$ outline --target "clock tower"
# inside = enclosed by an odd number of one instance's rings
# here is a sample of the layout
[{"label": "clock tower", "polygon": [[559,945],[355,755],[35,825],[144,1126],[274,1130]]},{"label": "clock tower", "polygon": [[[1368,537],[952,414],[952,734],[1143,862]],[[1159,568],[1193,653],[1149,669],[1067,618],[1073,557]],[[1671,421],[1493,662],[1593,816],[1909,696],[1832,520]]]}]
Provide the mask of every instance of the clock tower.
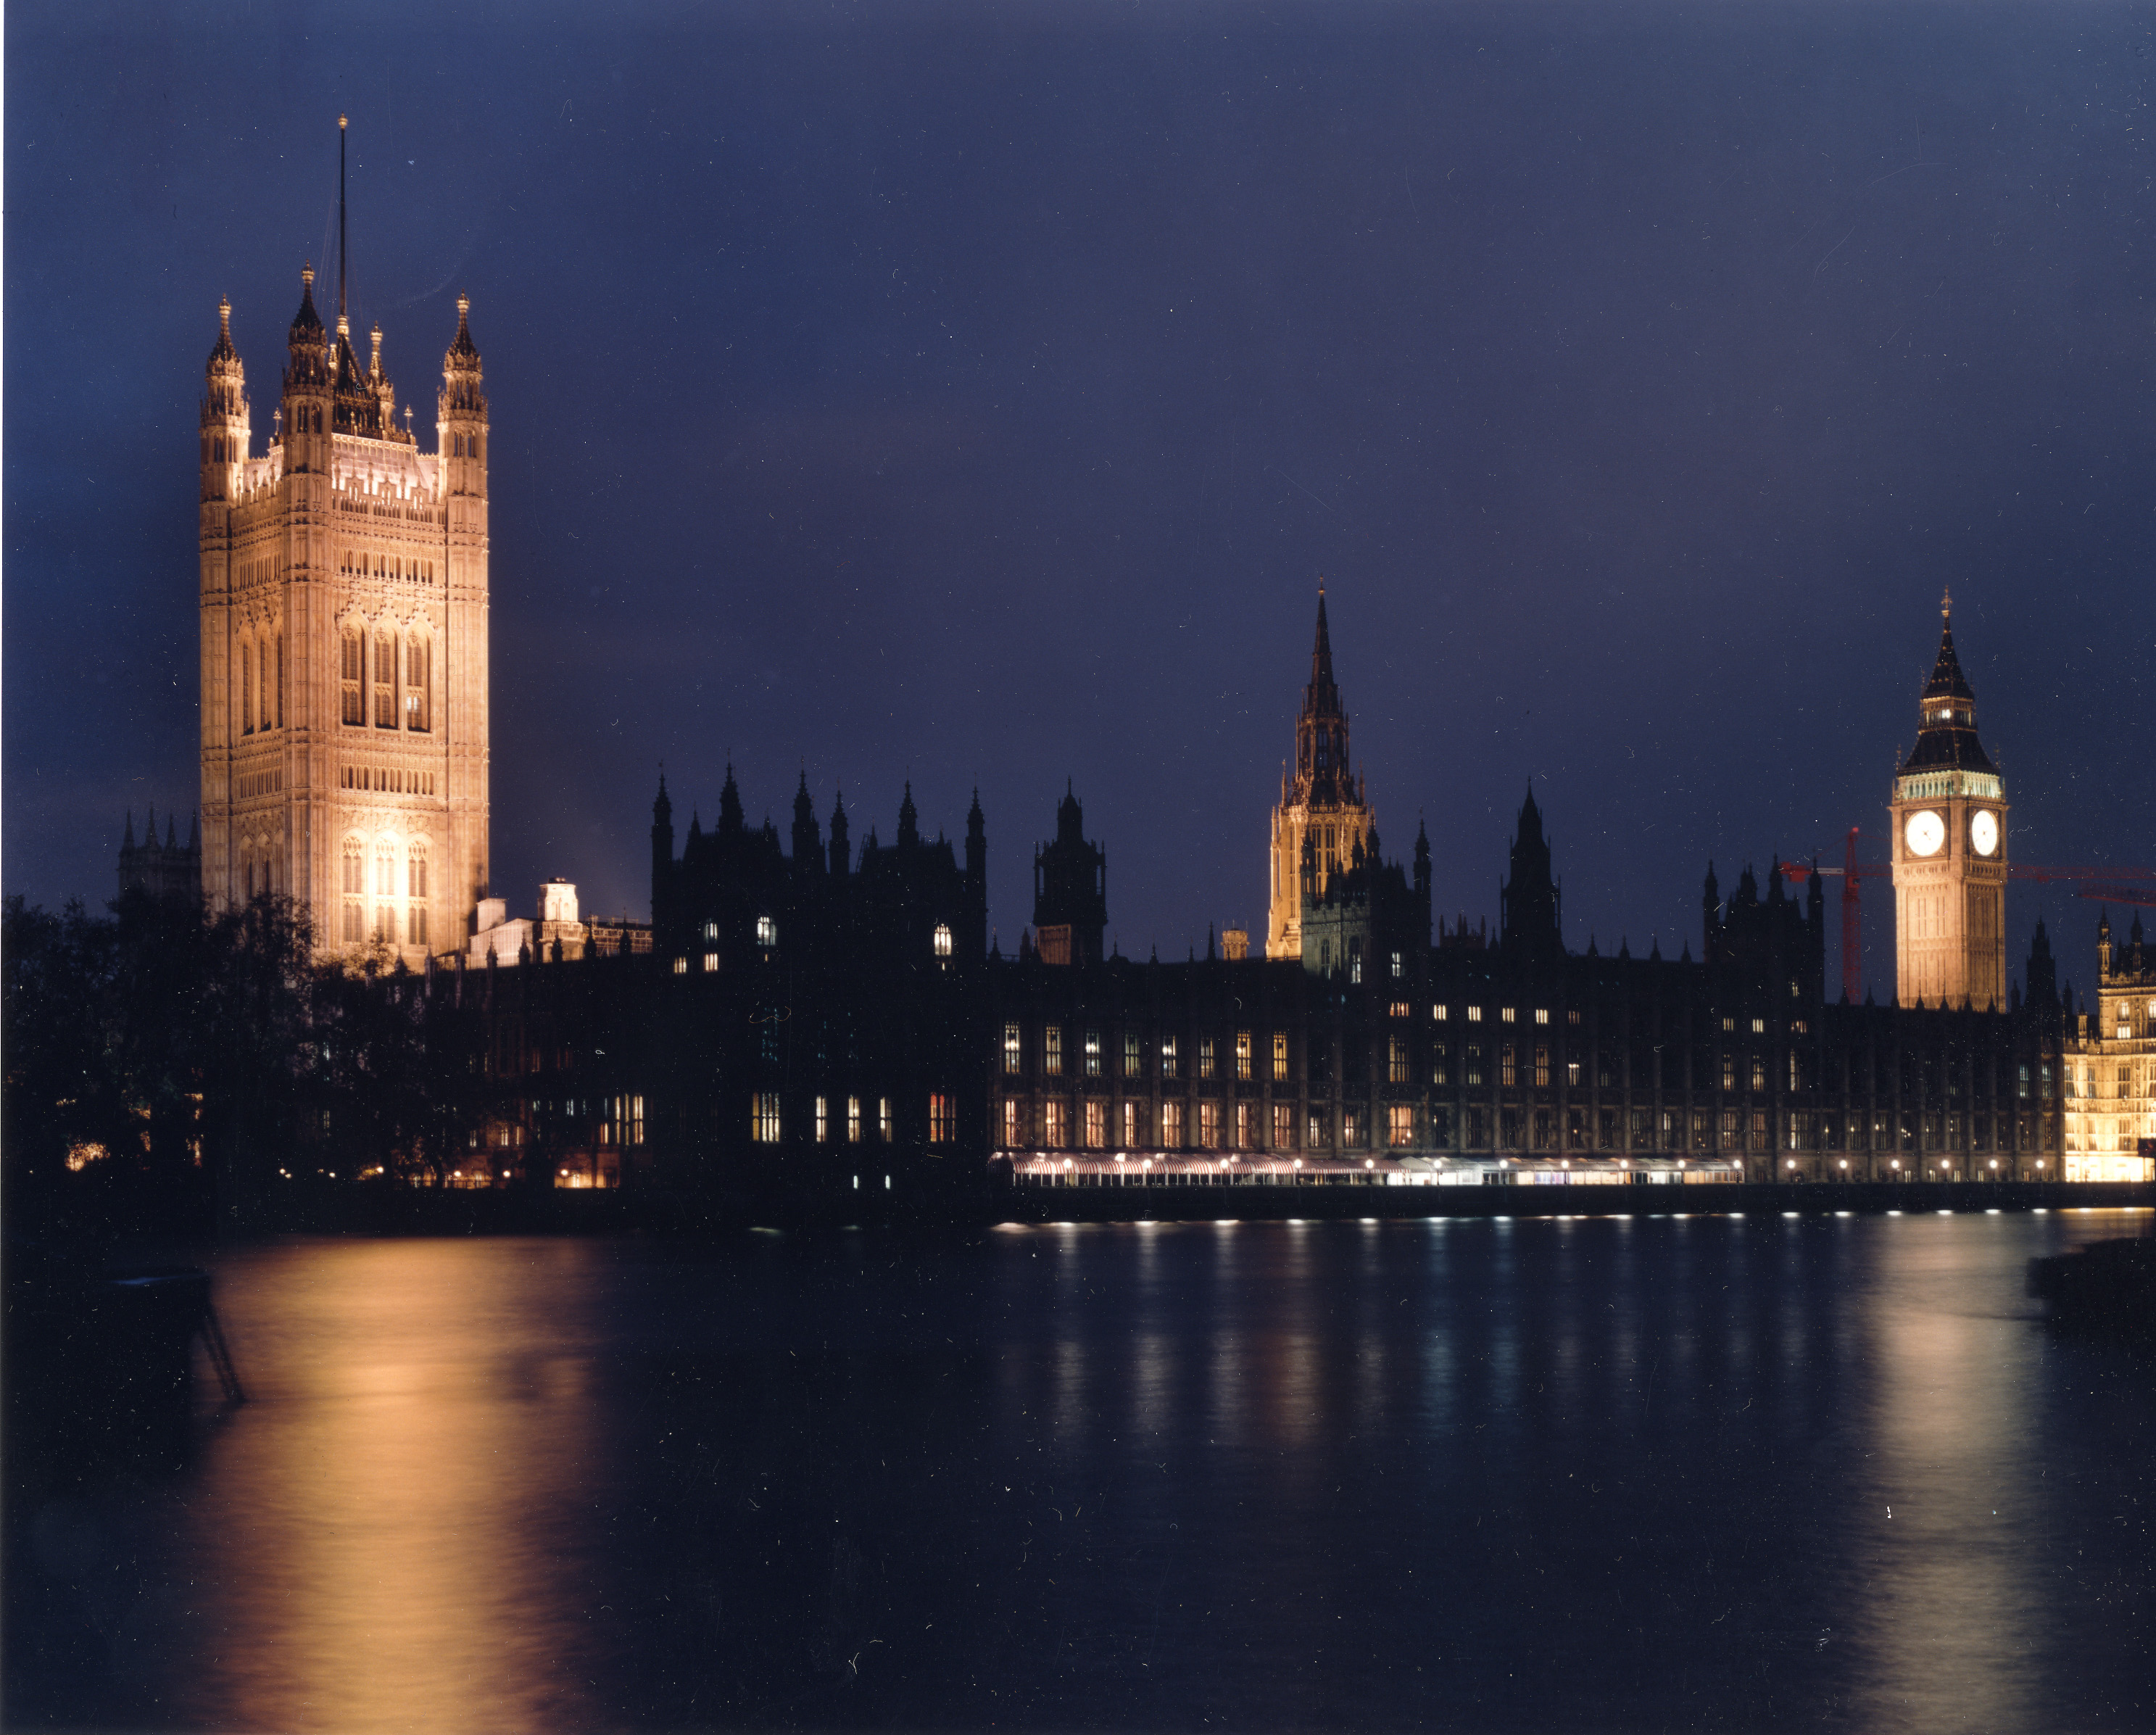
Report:
[{"label": "clock tower", "polygon": [[1892,803],[1892,875],[1896,897],[1897,995],[1902,1003],[2005,1008],[2007,999],[2004,940],[2008,813],[2000,777],[1979,742],[1972,690],[1958,662],[1951,632],[1949,596],[1942,602],[1943,631],[1936,665],[1922,694],[1917,745],[1897,773]]}]

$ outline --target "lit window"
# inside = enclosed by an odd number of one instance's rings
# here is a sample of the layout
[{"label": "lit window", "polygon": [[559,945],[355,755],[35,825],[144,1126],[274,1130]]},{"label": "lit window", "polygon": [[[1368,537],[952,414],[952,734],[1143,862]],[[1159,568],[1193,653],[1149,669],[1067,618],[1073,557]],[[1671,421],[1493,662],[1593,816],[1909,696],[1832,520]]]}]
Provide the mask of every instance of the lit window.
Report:
[{"label": "lit window", "polygon": [[673,973],[684,976],[688,971],[688,958],[685,956],[676,956],[673,961]]},{"label": "lit window", "polygon": [[1397,950],[1391,952],[1390,957],[1391,973],[1392,977],[1397,979],[1404,976],[1404,954]]},{"label": "lit window", "polygon": [[952,1097],[947,1093],[932,1093],[929,1098],[929,1137],[932,1143],[948,1143],[953,1139],[955,1130],[955,1116]]},{"label": "lit window", "polygon": [[1733,1032],[1736,1027],[1736,1022],[1733,1017],[1726,1016],[1722,1019],[1721,1027],[1724,1032]]},{"label": "lit window", "polygon": [[1534,1053],[1534,1083],[1538,1087],[1548,1087],[1550,1082],[1549,1049],[1545,1045],[1537,1045]]},{"label": "lit window", "polygon": [[892,1137],[892,1117],[889,1097],[880,1097],[878,1105],[878,1116],[880,1139],[886,1143],[891,1142]]},{"label": "lit window", "polygon": [[1516,1023],[1516,1009],[1510,1007],[1501,1009],[1501,1021],[1508,1024]]},{"label": "lit window", "polygon": [[1050,1099],[1045,1105],[1044,1142],[1051,1148],[1060,1148],[1065,1142],[1065,1106],[1060,1100]]},{"label": "lit window", "polygon": [[850,1143],[860,1143],[862,1137],[862,1126],[860,1101],[858,1096],[850,1096],[847,1100],[847,1139]]},{"label": "lit window", "polygon": [[393,632],[385,628],[376,633],[373,649],[374,724],[377,728],[397,729],[399,726],[397,697],[398,639]]},{"label": "lit window", "polygon": [[1003,1142],[1006,1147],[1014,1147],[1019,1143],[1019,1104],[1017,1099],[1006,1098],[1003,1104]]},{"label": "lit window", "polygon": [[828,1131],[827,1098],[819,1095],[814,1099],[815,1141],[820,1144],[828,1142]]},{"label": "lit window", "polygon": [[773,947],[777,944],[777,932],[775,921],[768,915],[757,916],[756,926],[756,943],[762,947]]},{"label": "lit window", "polygon": [[1122,1142],[1127,1147],[1139,1143],[1138,1106],[1136,1102],[1126,1101],[1122,1106]]},{"label": "lit window", "polygon": [[1046,1075],[1060,1076],[1063,1068],[1062,1032],[1060,1026],[1050,1025],[1044,1029],[1044,1071]]},{"label": "lit window", "polygon": [[1084,1038],[1084,1070],[1086,1076],[1099,1076],[1101,1073],[1101,1034],[1096,1029],[1087,1029]]},{"label": "lit window", "polygon": [[1169,1101],[1162,1104],[1162,1141],[1164,1147],[1171,1149],[1182,1147],[1185,1142],[1185,1105],[1178,1101]]},{"label": "lit window", "polygon": [[940,924],[934,930],[932,939],[932,950],[937,958],[947,958],[952,956],[952,929],[947,925]]},{"label": "lit window", "polygon": [[1208,1098],[1199,1104],[1200,1145],[1203,1148],[1212,1149],[1219,1147],[1220,1140],[1219,1106],[1217,1101]]},{"label": "lit window", "polygon": [[342,721],[347,725],[363,725],[365,719],[363,703],[363,638],[357,628],[346,628],[341,634],[341,660]]},{"label": "lit window", "polygon": [[1388,1039],[1388,1082],[1402,1085],[1409,1081],[1409,1061],[1408,1045],[1404,1039],[1395,1036]]},{"label": "lit window", "polygon": [[1140,1036],[1136,1032],[1126,1032],[1123,1043],[1123,1073],[1126,1077],[1140,1077],[1143,1075],[1142,1044]]},{"label": "lit window", "polygon": [[1277,1152],[1293,1149],[1293,1123],[1294,1110],[1292,1105],[1276,1102],[1272,1110],[1272,1146]]},{"label": "lit window", "polygon": [[1094,1099],[1085,1103],[1084,1142],[1088,1148],[1104,1148],[1106,1142],[1106,1104]]},{"label": "lit window", "polygon": [[430,728],[430,705],[431,646],[427,638],[415,632],[408,636],[405,647],[406,666],[405,670],[404,720],[408,731],[424,732]]},{"label": "lit window", "polygon": [[1389,1007],[1389,1016],[1397,1019],[1404,1019],[1411,1016],[1411,1008],[1409,1002],[1393,1002]]},{"label": "lit window", "polygon": [[1178,1051],[1178,1038],[1171,1034],[1163,1036],[1161,1045],[1162,1067],[1162,1077],[1172,1080],[1179,1077],[1179,1058]]},{"label": "lit window", "polygon": [[1479,1006],[1471,1005],[1466,1009],[1467,1019],[1469,1022],[1481,1022],[1482,1019],[1482,1009]]},{"label": "lit window", "polygon": [[1020,1024],[1008,1022],[1004,1028],[1003,1050],[1004,1072],[1014,1075],[1021,1070],[1022,1057],[1022,1035]]},{"label": "lit window", "polygon": [[716,942],[718,937],[718,924],[714,921],[707,921],[704,926],[703,937],[706,942]]},{"label": "lit window", "polygon": [[1414,1142],[1414,1106],[1408,1104],[1388,1105],[1388,1145],[1395,1148],[1410,1147]]},{"label": "lit window", "polygon": [[1272,1034],[1272,1077],[1275,1081],[1286,1081],[1289,1076],[1289,1046],[1287,1032],[1276,1030]]},{"label": "lit window", "polygon": [[1514,1086],[1517,1083],[1516,1055],[1514,1045],[1507,1042],[1501,1047],[1501,1084],[1507,1087]]},{"label": "lit window", "polygon": [[776,1092],[759,1092],[752,1094],[752,1137],[757,1142],[777,1143],[780,1137],[780,1098]]},{"label": "lit window", "polygon": [[1549,1015],[1548,1009],[1536,1009],[1534,1021],[1537,1025],[1548,1025],[1549,1022]]},{"label": "lit window", "polygon": [[1235,1045],[1236,1078],[1240,1081],[1250,1081],[1252,1076],[1252,1043],[1251,1032],[1241,1029],[1236,1034]]},{"label": "lit window", "polygon": [[719,954],[714,952],[705,953],[703,957],[703,968],[706,973],[716,973],[719,968]]},{"label": "lit window", "polygon": [[1215,1045],[1213,1038],[1207,1036],[1200,1039],[1199,1057],[1199,1075],[1204,1080],[1215,1077]]},{"label": "lit window", "polygon": [[1763,1019],[1754,1018],[1750,1022],[1751,1031],[1754,1034],[1764,1034],[1764,1022]]}]

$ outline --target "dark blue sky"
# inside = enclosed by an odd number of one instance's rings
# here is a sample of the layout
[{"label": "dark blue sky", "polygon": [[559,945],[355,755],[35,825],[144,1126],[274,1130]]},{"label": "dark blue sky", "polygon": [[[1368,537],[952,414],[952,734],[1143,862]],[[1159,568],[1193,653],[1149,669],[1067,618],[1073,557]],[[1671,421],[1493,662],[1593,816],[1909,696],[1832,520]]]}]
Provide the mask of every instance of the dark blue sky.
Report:
[{"label": "dark blue sky", "polygon": [[[1070,775],[1109,855],[1111,924],[1126,951],[1202,946],[1208,921],[1262,926],[1267,816],[1306,671],[1317,575],[1327,575],[1339,676],[1389,854],[1429,823],[1440,908],[1492,916],[1512,810],[1532,778],[1555,839],[1571,942],[1695,939],[1701,870],[1884,838],[1895,747],[1910,742],[1945,583],[2023,862],[2156,864],[2150,703],[2156,14],[2120,6],[971,7],[545,8],[12,6],[8,13],[4,885],[40,901],[107,896],[122,811],[193,804],[196,777],[195,409],[224,292],[264,437],[302,260],[323,259],[334,216],[336,112],[351,112],[353,309],[424,426],[464,287],[493,407],[493,803],[496,885],[520,909],[557,872],[606,910],[646,908],[648,803],[662,758],[680,808],[712,812],[730,750],[752,818],[785,817],[798,773],[887,837],[909,773],[927,828],[957,832],[977,782],[990,828],[992,919],[1008,941],[1029,916],[1029,854]],[[2092,908],[2025,885],[2009,901],[2016,963],[2037,913],[2068,922],[2066,969],[2087,981]],[[1872,906],[1871,980],[1892,958],[1884,888]]]}]

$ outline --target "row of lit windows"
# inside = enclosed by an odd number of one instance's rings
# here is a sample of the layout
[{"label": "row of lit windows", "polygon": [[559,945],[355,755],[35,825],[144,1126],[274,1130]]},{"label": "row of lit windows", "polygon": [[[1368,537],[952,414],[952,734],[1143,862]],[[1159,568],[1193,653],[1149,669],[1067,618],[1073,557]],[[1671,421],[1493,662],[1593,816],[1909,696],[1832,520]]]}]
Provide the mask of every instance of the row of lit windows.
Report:
[{"label": "row of lit windows", "polygon": [[[834,1130],[832,1098],[819,1096],[814,1099],[814,1142],[819,1145],[833,1142],[836,1133],[850,1144],[860,1144],[870,1139],[889,1144],[894,1137],[891,1101],[888,1096],[875,1099],[872,1121],[865,1116],[863,1097],[850,1095],[842,1100],[842,1116]],[[751,1095],[751,1137],[755,1142],[778,1143],[783,1139],[783,1109],[780,1092],[760,1091]],[[929,1137],[931,1143],[948,1143],[956,1138],[955,1101],[951,1094],[938,1092],[927,1096]]]},{"label": "row of lit windows", "polygon": [[[2081,1064],[2077,1080],[2075,1064],[2070,1060],[2065,1065],[2064,1094],[2066,1098],[2095,1098],[2102,1096],[2099,1071],[2092,1063]],[[2116,1096],[2121,1099],[2134,1098],[2146,1093],[2136,1084],[2135,1070],[2129,1063],[2121,1062],[2116,1065]]]},{"label": "row of lit windows", "polygon": [[341,721],[347,726],[365,726],[368,721],[367,692],[372,693],[372,726],[379,729],[405,729],[423,733],[431,728],[431,639],[415,630],[401,639],[395,629],[384,626],[369,634],[357,626],[346,626],[341,637]]},{"label": "row of lit windows", "polygon": [[[1448,1106],[1428,1111],[1427,1144],[1439,1149],[1459,1148],[1587,1152],[1765,1152],[1775,1147],[1776,1118],[1764,1111],[1602,1110],[1591,1122],[1585,1111],[1505,1108],[1496,1114],[1476,1106],[1458,1116]],[[1861,1118],[1791,1111],[1779,1120],[1786,1150],[1895,1152],[2042,1148],[2045,1129],[1989,1115]],[[1045,1147],[1106,1150],[1112,1141],[1123,1147],[1190,1148],[1191,1119],[1182,1103],[1163,1104],[1155,1142],[1144,1104],[1125,1101],[1116,1116],[1106,1103],[1043,1102],[1036,1129],[1021,1098],[1003,1101],[1002,1143],[1022,1148],[1036,1142]],[[1292,1106],[1205,1103],[1194,1121],[1197,1149],[1295,1150],[1296,1114]],[[1383,1132],[1388,1147],[1407,1148],[1418,1145],[1415,1106],[1385,1105]],[[1359,1107],[1342,1113],[1339,1146],[1365,1148],[1369,1123]],[[1303,1149],[1331,1147],[1329,1118],[1315,1113],[1305,1116]]]},{"label": "row of lit windows", "polygon": [[340,786],[345,789],[382,793],[432,795],[437,792],[437,773],[429,771],[389,767],[347,766],[340,767]]},{"label": "row of lit windows", "polygon": [[372,577],[432,583],[435,575],[434,562],[381,553],[371,554],[346,548],[338,551],[339,572],[346,576]]},{"label": "row of lit windows", "polygon": [[[755,922],[755,945],[765,950],[775,949],[778,942],[778,931],[774,917],[759,915]],[[952,933],[948,925],[937,925],[932,936],[932,952],[937,959],[948,959],[952,953]],[[706,973],[715,973],[720,968],[720,954],[715,950],[706,950],[701,956],[701,969]],[[685,975],[691,973],[690,956],[677,955],[672,962],[673,974]],[[712,920],[703,924],[703,938],[707,946],[718,941],[719,924]]]}]

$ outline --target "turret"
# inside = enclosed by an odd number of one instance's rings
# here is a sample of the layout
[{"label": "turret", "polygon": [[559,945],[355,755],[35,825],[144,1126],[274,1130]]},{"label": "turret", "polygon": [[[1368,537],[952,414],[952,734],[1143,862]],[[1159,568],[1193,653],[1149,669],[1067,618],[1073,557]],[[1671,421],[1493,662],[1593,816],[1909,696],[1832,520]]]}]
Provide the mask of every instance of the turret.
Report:
[{"label": "turret", "polygon": [[965,854],[966,874],[970,891],[985,911],[986,851],[984,819],[976,787],[968,812]]},{"label": "turret", "polygon": [[2035,927],[2025,970],[2027,1004],[2035,1007],[2050,1008],[2056,1005],[2058,996],[2056,961],[2051,949],[2046,927],[2040,918]]},{"label": "turret", "polygon": [[917,811],[911,796],[909,779],[905,785],[899,810],[896,838],[897,845],[902,849],[917,845],[920,840],[917,820]]},{"label": "turret", "polygon": [[737,838],[744,829],[743,811],[732,767],[729,760],[725,782],[722,787],[716,833],[722,839]]},{"label": "turret", "polygon": [[829,871],[834,878],[842,878],[849,873],[850,866],[849,827],[843,803],[842,793],[834,790],[834,808],[829,824]]},{"label": "turret", "polygon": [[1034,927],[1040,932],[1041,956],[1045,962],[1084,965],[1101,962],[1106,928],[1105,851],[1085,837],[1081,804],[1067,783],[1065,796],[1059,805],[1055,840],[1035,850]]},{"label": "turret", "polygon": [[330,472],[334,373],[325,329],[314,305],[312,292],[315,274],[311,264],[302,269],[303,299],[288,333],[289,361],[284,372],[281,414],[282,469],[286,475]]},{"label": "turret", "polygon": [[218,305],[219,335],[207,362],[204,396],[201,406],[201,497],[204,501],[234,500],[240,489],[241,465],[249,454],[251,439],[249,406],[246,393],[244,367],[232,343],[229,328],[230,303],[222,298]]},{"label": "turret", "polygon": [[481,361],[469,330],[469,297],[461,294],[457,298],[459,320],[456,335],[444,357],[443,387],[439,398],[438,439],[440,460],[446,466],[449,495],[485,496],[487,491],[486,451],[488,406],[484,393]]},{"label": "turret", "polygon": [[1510,872],[1502,891],[1501,945],[1534,956],[1554,956],[1563,952],[1558,891],[1552,870],[1552,852],[1543,834],[1541,815],[1530,787],[1521,810],[1516,837],[1510,851]]},{"label": "turret", "polygon": [[794,801],[792,829],[792,860],[796,874],[819,873],[824,865],[820,831],[814,814],[812,801],[803,771]]},{"label": "turret", "polygon": [[654,929],[663,928],[670,911],[674,843],[671,803],[662,771],[657,795],[653,804],[650,838],[651,848],[651,899]]},{"label": "turret", "polygon": [[2100,981],[2109,978],[2112,973],[2112,949],[2111,926],[2108,920],[2107,909],[2100,911],[2098,932],[2098,955]]}]

